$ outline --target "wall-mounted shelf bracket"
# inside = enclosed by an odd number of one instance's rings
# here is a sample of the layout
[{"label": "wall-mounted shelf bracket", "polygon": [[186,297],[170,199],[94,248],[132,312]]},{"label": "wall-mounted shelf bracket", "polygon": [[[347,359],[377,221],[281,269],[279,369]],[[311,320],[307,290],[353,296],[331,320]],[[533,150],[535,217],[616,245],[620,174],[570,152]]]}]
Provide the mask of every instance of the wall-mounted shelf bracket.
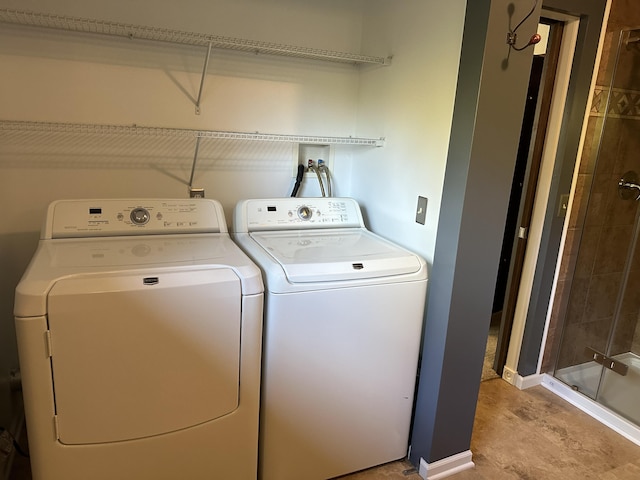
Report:
[{"label": "wall-mounted shelf bracket", "polygon": [[191,194],[193,191],[193,180],[195,172],[196,165],[199,151],[200,143],[202,137],[198,136],[196,139],[196,143],[195,147],[194,156],[190,177],[189,184],[189,188]]},{"label": "wall-mounted shelf bracket", "polygon": [[198,116],[201,112],[200,105],[202,93],[206,75],[207,74],[208,66],[212,48],[212,42],[209,42],[203,68],[203,70],[199,90],[195,106],[195,112]]}]

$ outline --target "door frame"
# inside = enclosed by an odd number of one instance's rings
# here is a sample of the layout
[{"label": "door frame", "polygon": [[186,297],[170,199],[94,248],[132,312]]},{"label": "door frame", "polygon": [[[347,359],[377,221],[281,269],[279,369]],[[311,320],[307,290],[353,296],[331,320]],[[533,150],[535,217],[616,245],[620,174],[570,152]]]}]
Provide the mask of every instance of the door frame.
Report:
[{"label": "door frame", "polygon": [[[539,179],[544,144],[546,136],[552,99],[564,29],[564,22],[550,19],[542,15],[539,24],[549,25],[549,32],[545,34],[538,29],[546,41],[543,64],[541,69],[535,65],[536,57],[534,53],[529,84],[529,89],[515,170],[510,203],[503,243],[501,261],[496,289],[496,299],[502,298],[500,309],[500,323],[493,367],[498,375],[502,375],[507,356],[514,317],[523,270],[528,235],[531,225],[535,196]],[[503,285],[500,279],[503,274],[508,274],[505,279]]]},{"label": "door frame", "polygon": [[[513,309],[513,319],[502,377],[506,381],[516,385],[522,380],[518,373],[518,366],[533,290],[535,273],[541,249],[542,238],[545,225],[545,217],[551,196],[552,183],[562,128],[565,118],[565,107],[581,18],[548,10],[543,7],[541,17],[563,23],[563,34],[558,56],[558,60],[546,131],[543,142],[539,177],[533,201],[530,225],[526,248],[523,254],[522,272]],[[551,301],[550,297],[547,301],[547,308]]]}]

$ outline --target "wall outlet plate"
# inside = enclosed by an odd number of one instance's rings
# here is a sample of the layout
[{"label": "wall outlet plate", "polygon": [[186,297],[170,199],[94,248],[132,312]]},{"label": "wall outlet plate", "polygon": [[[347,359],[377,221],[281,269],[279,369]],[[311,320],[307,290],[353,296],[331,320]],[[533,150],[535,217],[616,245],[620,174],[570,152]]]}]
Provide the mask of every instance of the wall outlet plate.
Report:
[{"label": "wall outlet plate", "polygon": [[190,186],[189,191],[189,197],[192,198],[205,198],[205,193],[204,188],[191,188]]},{"label": "wall outlet plate", "polygon": [[426,220],[427,201],[427,197],[418,196],[415,221],[420,224],[424,225]]}]

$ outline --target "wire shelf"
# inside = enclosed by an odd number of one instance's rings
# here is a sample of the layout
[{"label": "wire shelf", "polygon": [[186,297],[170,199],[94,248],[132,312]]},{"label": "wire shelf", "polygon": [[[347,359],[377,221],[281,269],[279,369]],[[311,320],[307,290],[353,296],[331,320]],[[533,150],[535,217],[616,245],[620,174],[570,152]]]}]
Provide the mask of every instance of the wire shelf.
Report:
[{"label": "wire shelf", "polygon": [[188,137],[208,139],[217,139],[296,143],[326,145],[347,145],[377,147],[384,147],[384,138],[341,137],[331,136],[286,135],[278,134],[202,130],[154,127],[133,125],[115,125],[47,122],[19,121],[6,121],[0,120],[0,131],[10,131],[54,133],[91,134],[106,135],[125,135],[171,137],[177,138],[182,137]]},{"label": "wire shelf", "polygon": [[214,48],[228,49],[256,53],[294,57],[357,64],[367,64],[390,65],[390,57],[380,57],[318,49],[229,37],[154,27],[67,16],[9,9],[0,9],[0,22],[22,25],[49,28],[77,32],[89,33],[190,45],[206,46],[210,45]]}]

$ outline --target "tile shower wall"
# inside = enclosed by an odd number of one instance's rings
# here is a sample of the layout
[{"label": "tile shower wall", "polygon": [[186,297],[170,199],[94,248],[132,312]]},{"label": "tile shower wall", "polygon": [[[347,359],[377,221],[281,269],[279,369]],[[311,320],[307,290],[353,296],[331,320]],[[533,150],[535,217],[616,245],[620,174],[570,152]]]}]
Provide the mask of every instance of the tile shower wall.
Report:
[{"label": "tile shower wall", "polygon": [[[559,368],[585,361],[583,350],[586,345],[604,352],[606,347],[633,227],[637,203],[618,199],[617,182],[626,170],[639,170],[640,128],[640,52],[626,52],[621,57],[613,86],[606,127],[603,133],[604,114],[620,31],[640,26],[640,3],[634,0],[613,0],[605,40],[604,48],[596,83],[578,175],[575,193],[553,306],[543,363],[543,371],[551,371],[557,358]],[[630,350],[640,354],[640,328],[636,328],[639,320],[640,297],[632,294],[626,296],[622,306],[621,316],[613,343],[612,355]],[[640,252],[636,251],[627,288],[629,292],[640,291]],[[559,345],[563,324],[566,340],[561,351]]]}]

